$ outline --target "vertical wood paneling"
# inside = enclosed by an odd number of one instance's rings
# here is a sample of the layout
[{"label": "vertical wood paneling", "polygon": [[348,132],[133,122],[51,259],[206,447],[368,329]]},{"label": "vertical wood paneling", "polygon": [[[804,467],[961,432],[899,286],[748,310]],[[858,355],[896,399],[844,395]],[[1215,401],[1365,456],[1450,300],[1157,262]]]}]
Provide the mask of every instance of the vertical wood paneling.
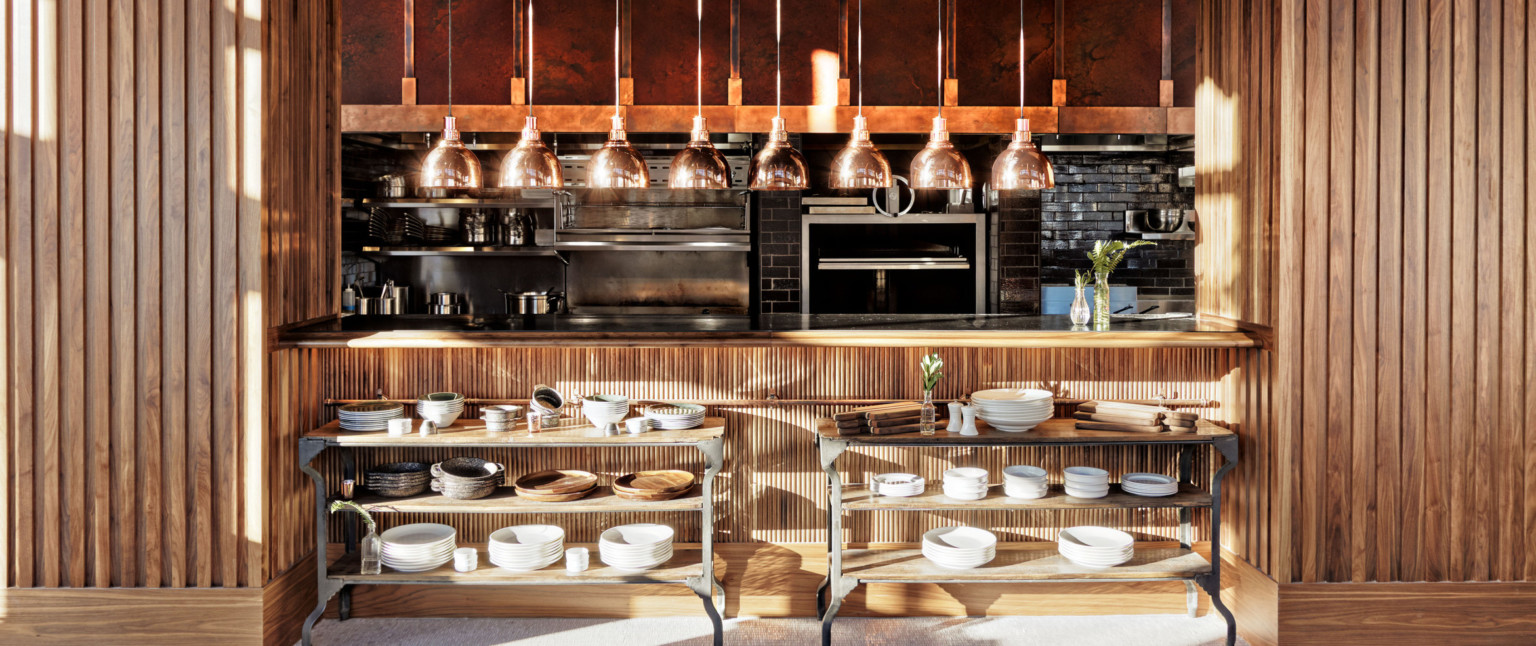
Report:
[{"label": "vertical wood paneling", "polygon": [[1428,163],[1427,101],[1407,101],[1406,97],[1427,97],[1428,51],[1428,0],[1406,0],[1404,4],[1403,155],[1403,227],[1402,374],[1402,452],[1400,462],[1402,477],[1399,499],[1401,511],[1400,576],[1404,580],[1423,580],[1424,536],[1427,532],[1428,500],[1426,496],[1425,455],[1427,443],[1426,414],[1426,372],[1427,342],[1426,321],[1427,169]]},{"label": "vertical wood paneling", "polygon": [[[59,18],[60,42],[59,80],[60,84],[59,108],[61,117],[59,140],[63,155],[60,182],[60,240],[75,242],[60,244],[60,285],[61,393],[83,393],[85,380],[84,298],[85,284],[83,248],[85,204],[85,160],[69,152],[84,149],[84,77],[83,14],[79,1],[67,0],[60,4]],[[63,534],[61,542],[66,551],[64,580],[71,587],[82,587],[86,582],[85,499],[85,481],[77,476],[60,479],[63,501]],[[78,449],[84,445],[85,411],[82,405],[61,407],[61,473],[77,474],[85,472],[84,451]]]},{"label": "vertical wood paneling", "polygon": [[111,262],[111,150],[108,70],[109,42],[109,11],[105,2],[84,2],[86,63],[85,74],[85,149],[96,153],[86,156],[85,264],[87,272],[83,313],[88,324],[86,344],[86,381],[82,391],[96,394],[85,399],[83,407],[89,419],[96,422],[87,424],[88,442],[83,451],[87,458],[84,474],[85,490],[90,499],[88,510],[90,525],[89,551],[91,586],[110,587],[114,581],[112,496],[113,468],[111,459],[112,413],[108,395],[112,392],[111,307],[112,303]]},{"label": "vertical wood paneling", "polygon": [[[61,219],[59,197],[59,114],[58,49],[41,45],[37,50],[34,73],[36,92],[34,99],[36,136],[32,137],[34,222],[33,251],[33,289],[36,354],[34,361],[35,395],[32,404],[32,415],[37,433],[34,458],[39,476],[37,488],[40,520],[37,534],[40,584],[51,587],[61,585],[61,533],[62,511],[60,507],[60,397],[59,228]],[[41,4],[35,8],[35,28],[41,33],[58,34],[57,5]]]},{"label": "vertical wood paneling", "polygon": [[[8,145],[8,197],[9,275],[13,293],[30,293],[32,289],[33,256],[32,159],[30,140],[37,127],[33,117],[32,61],[33,57],[31,8],[28,3],[15,3],[10,6],[11,54],[10,128],[11,140]],[[15,435],[11,454],[24,457],[12,467],[16,485],[13,498],[16,509],[29,511],[14,522],[12,548],[15,586],[35,586],[37,574],[35,519],[32,512],[37,508],[33,455],[34,437],[30,417],[22,407],[10,406],[12,425]],[[12,381],[10,401],[31,402],[34,394],[33,298],[11,301]]]},{"label": "vertical wood paneling", "polygon": [[1514,581],[1522,576],[1528,555],[1524,551],[1523,487],[1513,483],[1524,483],[1523,458],[1526,428],[1522,414],[1526,384],[1521,354],[1531,352],[1526,346],[1525,322],[1519,314],[1526,311],[1524,266],[1526,262],[1526,184],[1523,176],[1527,149],[1525,116],[1520,109],[1528,100],[1525,85],[1528,72],[1526,62],[1528,44],[1526,30],[1527,2],[1505,1],[1502,28],[1503,55],[1502,106],[1499,209],[1502,215],[1500,281],[1501,308],[1511,316],[1493,316],[1500,324],[1499,336],[1503,346],[1499,356],[1499,413],[1493,448],[1498,466],[1495,482],[1511,484],[1494,487],[1497,499],[1499,563],[1491,578]]},{"label": "vertical wood paneling", "polygon": [[1362,241],[1375,258],[1360,275],[1375,275],[1379,289],[1374,302],[1377,311],[1368,318],[1377,319],[1377,335],[1372,341],[1380,361],[1373,361],[1370,352],[1364,353],[1364,367],[1375,372],[1375,447],[1366,445],[1364,450],[1373,451],[1375,527],[1361,523],[1375,535],[1370,537],[1375,579],[1395,580],[1400,554],[1400,538],[1404,533],[1399,519],[1406,515],[1398,499],[1404,492],[1401,455],[1408,432],[1402,412],[1402,394],[1404,283],[1412,271],[1404,251],[1403,231],[1407,217],[1393,217],[1404,210],[1403,182],[1404,154],[1404,61],[1403,57],[1404,1],[1390,0],[1381,4],[1379,18],[1379,53],[1376,97],[1380,111],[1376,168],[1379,173],[1376,208],[1379,245],[1371,245],[1368,238]]}]

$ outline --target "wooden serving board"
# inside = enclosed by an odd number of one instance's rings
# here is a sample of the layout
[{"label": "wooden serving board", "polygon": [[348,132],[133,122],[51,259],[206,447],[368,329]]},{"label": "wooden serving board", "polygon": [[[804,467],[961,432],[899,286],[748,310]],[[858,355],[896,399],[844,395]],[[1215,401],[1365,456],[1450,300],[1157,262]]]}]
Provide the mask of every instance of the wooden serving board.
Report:
[{"label": "wooden serving board", "polygon": [[693,473],[680,470],[649,470],[623,475],[615,480],[613,486],[616,491],[624,491],[639,494],[646,494],[666,492],[678,492],[685,491],[693,485],[696,479]]},{"label": "wooden serving board", "polygon": [[584,490],[554,494],[541,493],[524,489],[519,487],[515,487],[518,496],[533,502],[567,502],[579,499],[586,496],[596,489],[595,486]]},{"label": "wooden serving board", "polygon": [[546,470],[523,475],[514,481],[514,486],[521,492],[525,491],[538,495],[549,495],[591,490],[597,484],[597,476],[589,472],[577,470]]},{"label": "wooden serving board", "polygon": [[650,502],[666,501],[686,495],[691,490],[692,486],[680,490],[660,491],[644,491],[621,489],[615,485],[613,489],[615,495],[622,499],[635,501]]}]

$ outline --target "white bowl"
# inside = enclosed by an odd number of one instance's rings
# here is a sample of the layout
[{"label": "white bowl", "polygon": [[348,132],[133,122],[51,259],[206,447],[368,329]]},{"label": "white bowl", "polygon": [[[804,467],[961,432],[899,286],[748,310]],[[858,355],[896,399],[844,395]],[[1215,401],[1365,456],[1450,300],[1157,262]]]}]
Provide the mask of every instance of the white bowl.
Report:
[{"label": "white bowl", "polygon": [[961,467],[949,469],[944,472],[944,482],[961,481],[966,481],[985,482],[989,475],[987,470],[975,467]]},{"label": "white bowl", "polygon": [[930,530],[924,534],[923,542],[941,550],[956,550],[960,553],[977,552],[995,548],[998,542],[995,533],[979,528],[963,527],[944,527]]},{"label": "white bowl", "polygon": [[1002,389],[991,389],[973,392],[970,399],[974,402],[1016,402],[1021,403],[1034,402],[1053,399],[1053,394],[1049,391],[1038,389],[1018,389],[1004,388]]},{"label": "white bowl", "polygon": [[561,527],[552,525],[531,524],[505,527],[490,534],[488,541],[489,547],[494,548],[504,547],[509,548],[534,547],[539,548],[563,541],[566,532]]},{"label": "white bowl", "polygon": [[613,544],[628,547],[650,547],[664,543],[670,543],[675,535],[675,531],[671,526],[653,523],[641,523],[617,526],[604,531],[600,537],[600,544]]}]

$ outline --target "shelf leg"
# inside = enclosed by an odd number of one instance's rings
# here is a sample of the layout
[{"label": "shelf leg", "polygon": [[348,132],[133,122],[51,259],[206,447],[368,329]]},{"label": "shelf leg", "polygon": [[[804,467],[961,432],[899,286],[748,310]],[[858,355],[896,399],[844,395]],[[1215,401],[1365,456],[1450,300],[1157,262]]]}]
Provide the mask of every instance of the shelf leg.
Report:
[{"label": "shelf leg", "polygon": [[723,623],[720,610],[717,609],[717,604],[723,608],[724,590],[720,585],[711,578],[704,576],[690,578],[687,585],[702,600],[707,614],[712,623],[713,635],[713,646],[723,646]]},{"label": "shelf leg", "polygon": [[1212,497],[1211,518],[1211,572],[1205,577],[1204,585],[1215,607],[1227,621],[1227,645],[1231,646],[1235,644],[1236,636],[1235,618],[1221,600],[1221,572],[1222,556],[1221,547],[1222,529],[1221,520],[1222,498],[1222,485],[1224,477],[1235,465],[1238,458],[1238,439],[1235,435],[1217,438],[1212,445],[1223,455],[1223,463],[1212,477],[1211,490]]},{"label": "shelf leg", "polygon": [[[352,449],[340,447],[339,451],[342,459],[343,479],[357,480],[355,459]],[[357,549],[358,538],[357,533],[358,520],[353,518],[352,522],[347,522],[343,524],[344,540],[346,552],[350,553]],[[356,494],[356,489],[354,489],[354,497]]]},{"label": "shelf leg", "polygon": [[[822,617],[822,642],[824,646],[830,645],[832,624],[844,598],[852,588],[842,575],[842,480],[835,463],[848,446],[847,442],[818,437],[817,442],[821,464],[828,478],[827,526],[828,530],[828,572],[827,581],[818,592],[818,607]],[[830,596],[824,592],[830,587]]]},{"label": "shelf leg", "polygon": [[341,588],[338,599],[338,610],[339,620],[345,621],[350,619],[352,608],[352,586],[348,585]]},{"label": "shelf leg", "polygon": [[1186,599],[1187,613],[1188,617],[1192,619],[1198,617],[1198,603],[1199,587],[1191,580],[1185,580],[1186,594]]},{"label": "shelf leg", "polygon": [[714,479],[723,466],[723,438],[715,438],[697,445],[705,460],[705,471],[701,485],[703,504],[701,523],[702,561],[702,573],[695,584],[689,585],[704,602],[706,611],[712,622],[714,633],[713,645],[720,646],[723,642],[722,614],[725,608],[725,590],[714,574],[713,530],[714,508]]},{"label": "shelf leg", "polygon": [[841,576],[830,580],[828,604],[821,617],[822,625],[822,646],[830,646],[832,641],[832,629],[833,623],[846,597],[853,589],[859,585],[859,580],[850,577]]},{"label": "shelf leg", "polygon": [[827,605],[827,593],[830,579],[824,579],[817,589],[817,594],[816,598],[817,604],[817,617],[820,618],[824,616]]},{"label": "shelf leg", "polygon": [[301,632],[303,646],[312,646],[312,629],[323,613],[328,602],[343,587],[328,578],[328,565],[326,559],[328,507],[328,497],[323,477],[311,466],[312,460],[327,447],[323,440],[300,439],[300,469],[313,480],[316,509],[316,538],[315,557],[317,572],[317,605],[305,619]]}]

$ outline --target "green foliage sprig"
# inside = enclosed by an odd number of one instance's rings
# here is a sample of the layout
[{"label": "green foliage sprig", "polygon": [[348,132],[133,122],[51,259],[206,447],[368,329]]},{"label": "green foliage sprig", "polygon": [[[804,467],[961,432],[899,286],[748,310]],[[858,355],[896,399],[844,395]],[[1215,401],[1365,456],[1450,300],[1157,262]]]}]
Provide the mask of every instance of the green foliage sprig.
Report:
[{"label": "green foliage sprig", "polygon": [[934,353],[923,357],[920,364],[925,390],[930,391],[934,389],[937,384],[944,376],[941,370],[944,363],[937,353]]},{"label": "green foliage sprig", "polygon": [[375,530],[375,523],[369,512],[354,502],[346,500],[336,500],[331,503],[329,510],[332,513],[346,509],[350,509],[361,515],[363,519],[368,526],[371,533]]},{"label": "green foliage sprig", "polygon": [[1120,240],[1107,241],[1101,239],[1095,243],[1094,249],[1086,254],[1092,263],[1094,273],[1110,273],[1120,264],[1128,250],[1141,246],[1156,244],[1152,241],[1138,240],[1127,243]]},{"label": "green foliage sprig", "polygon": [[1093,275],[1089,272],[1085,272],[1078,270],[1074,270],[1075,278],[1075,286],[1080,289],[1085,288],[1089,285]]}]

